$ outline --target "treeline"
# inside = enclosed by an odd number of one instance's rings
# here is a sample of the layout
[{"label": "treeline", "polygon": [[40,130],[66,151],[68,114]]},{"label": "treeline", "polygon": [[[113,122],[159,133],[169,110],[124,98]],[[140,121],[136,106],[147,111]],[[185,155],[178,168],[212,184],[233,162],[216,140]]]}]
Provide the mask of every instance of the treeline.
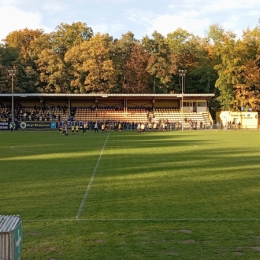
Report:
[{"label": "treeline", "polygon": [[216,98],[212,106],[216,108],[240,110],[241,107],[259,110],[260,98],[260,25],[252,30],[248,29],[244,31],[241,38],[237,39],[235,34],[229,31],[224,31],[220,25],[211,25],[204,39],[179,28],[165,37],[155,31],[151,37],[145,36],[140,40],[136,40],[132,31],[122,35],[120,39],[115,39],[107,34],[94,34],[92,28],[81,22],[70,24],[61,23],[52,33],[46,33],[40,29],[34,30],[26,29],[12,32],[4,39],[4,43],[0,47],[0,93],[10,93],[10,76],[7,70],[15,66],[17,70],[14,93],[150,93],[181,93],[181,79],[178,73],[179,68],[187,70],[185,81],[185,93],[216,93]]}]

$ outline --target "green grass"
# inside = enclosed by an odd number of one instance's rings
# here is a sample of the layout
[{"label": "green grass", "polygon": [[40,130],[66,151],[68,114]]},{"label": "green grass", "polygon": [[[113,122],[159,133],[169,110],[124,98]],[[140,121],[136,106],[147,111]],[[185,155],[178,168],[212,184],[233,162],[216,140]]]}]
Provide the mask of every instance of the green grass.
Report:
[{"label": "green grass", "polygon": [[20,215],[23,222],[23,239],[22,260],[46,260],[122,259],[127,260],[142,259],[260,259],[260,211],[259,207],[260,191],[260,133],[256,131],[178,131],[138,134],[134,131],[112,132],[97,135],[92,132],[78,136],[64,136],[56,132],[0,132],[1,147],[0,152],[0,215]]}]

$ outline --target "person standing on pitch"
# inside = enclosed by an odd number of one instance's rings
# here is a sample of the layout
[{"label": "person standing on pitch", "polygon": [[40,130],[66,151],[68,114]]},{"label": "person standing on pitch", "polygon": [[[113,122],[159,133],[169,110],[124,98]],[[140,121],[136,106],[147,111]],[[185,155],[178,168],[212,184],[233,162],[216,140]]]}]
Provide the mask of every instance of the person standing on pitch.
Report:
[{"label": "person standing on pitch", "polygon": [[98,123],[96,122],[94,126],[94,133],[98,133]]},{"label": "person standing on pitch", "polygon": [[76,134],[77,135],[79,135],[79,123],[77,121],[75,126]]},{"label": "person standing on pitch", "polygon": [[101,126],[101,133],[104,133],[105,131],[105,123],[102,123]]},{"label": "person standing on pitch", "polygon": [[71,134],[74,135],[75,135],[75,127],[73,123],[72,122],[71,129]]},{"label": "person standing on pitch", "polygon": [[83,124],[83,134],[85,134],[86,133],[87,125],[85,121]]},{"label": "person standing on pitch", "polygon": [[9,125],[10,131],[13,132],[14,130],[14,124],[11,122]]}]

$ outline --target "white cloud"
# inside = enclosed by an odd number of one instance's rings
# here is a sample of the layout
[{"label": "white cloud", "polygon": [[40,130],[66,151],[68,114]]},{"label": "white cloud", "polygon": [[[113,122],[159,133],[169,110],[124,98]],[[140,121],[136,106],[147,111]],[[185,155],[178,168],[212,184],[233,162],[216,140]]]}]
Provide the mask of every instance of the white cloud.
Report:
[{"label": "white cloud", "polygon": [[[198,0],[182,0],[184,1],[171,3],[168,8],[172,14],[168,14],[167,16],[158,16],[150,30],[167,31],[172,28],[180,27],[196,35],[204,36],[210,25],[215,24],[219,24],[223,27],[225,31],[230,30],[235,33],[239,38],[242,34],[242,31],[248,27],[253,28],[256,26],[257,21],[260,16],[260,12],[259,8],[260,0],[210,0],[206,1]],[[194,10],[186,14],[185,10]]]},{"label": "white cloud", "polygon": [[196,34],[202,37],[205,36],[205,32],[208,28],[209,23],[211,22],[206,18],[199,18],[198,19],[196,15],[191,16],[188,12],[178,15],[163,15],[159,16],[154,20],[152,25],[148,30],[147,34],[150,35],[156,30],[157,31],[165,36],[179,28],[186,30],[191,33],[195,32],[197,32],[193,34]]},{"label": "white cloud", "polygon": [[204,13],[217,13],[225,11],[229,11],[233,12],[240,11],[242,12],[248,10],[246,9],[254,8],[259,9],[260,0],[219,0],[217,1],[209,1],[202,5],[201,7],[201,11]]},{"label": "white cloud", "polygon": [[59,12],[68,10],[69,8],[69,6],[63,3],[57,3],[49,2],[45,2],[43,5],[43,9],[48,12],[51,13]]},{"label": "white cloud", "polygon": [[248,15],[251,16],[258,16],[260,19],[260,11],[258,10],[252,10],[248,12]]},{"label": "white cloud", "polygon": [[151,12],[147,12],[136,9],[131,9],[126,11],[125,15],[124,19],[125,18],[135,23],[140,24],[146,27],[148,27],[152,25],[152,21],[156,18],[155,14],[154,14]]},{"label": "white cloud", "polygon": [[104,24],[94,25],[90,25],[90,26],[93,30],[95,34],[98,33],[104,34],[109,33],[110,36],[114,36],[114,34],[119,34],[117,33],[123,30],[121,29],[125,26],[120,23],[115,23],[113,24]]},{"label": "white cloud", "polygon": [[1,27],[0,34],[0,41],[4,39],[7,35],[13,31],[17,30],[21,30],[26,28],[31,29],[44,29],[45,31],[49,31],[49,28],[42,26],[42,17],[40,13],[27,12],[19,10],[18,9],[11,6],[5,6],[0,9],[0,23]]},{"label": "white cloud", "polygon": [[156,1],[142,0],[46,0],[39,1],[31,0],[0,0],[0,40],[4,38],[12,31],[26,28],[33,29],[42,29],[46,32],[51,32],[58,25],[63,22],[68,23],[75,21],[86,22],[95,32],[108,33],[114,37],[119,37],[124,33],[131,31],[140,38],[146,35],[151,35],[155,30],[164,35],[174,31],[178,28],[184,29],[191,33],[200,36],[205,36],[205,31],[213,24],[220,24],[226,30],[230,30],[238,34],[248,27],[253,28],[258,24],[258,20],[260,16],[260,0],[184,0],[180,1],[172,0],[163,0],[160,4],[156,4]]},{"label": "white cloud", "polygon": [[248,6],[249,5],[255,5],[260,4],[260,0],[239,0],[237,1],[244,5]]},{"label": "white cloud", "polygon": [[16,2],[16,0],[0,0],[0,4],[7,5],[15,4]]}]

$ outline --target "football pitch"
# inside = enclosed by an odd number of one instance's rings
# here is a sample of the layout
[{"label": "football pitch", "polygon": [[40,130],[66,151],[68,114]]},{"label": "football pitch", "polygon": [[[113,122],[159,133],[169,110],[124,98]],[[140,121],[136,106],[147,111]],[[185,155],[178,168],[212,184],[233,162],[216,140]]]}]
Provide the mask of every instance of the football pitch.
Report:
[{"label": "football pitch", "polygon": [[92,130],[85,134],[64,136],[58,132],[36,131],[20,131],[13,132],[0,131],[0,215],[21,215],[23,230],[22,260],[58,260],[113,259],[117,260],[176,259],[260,259],[260,131],[217,131],[213,130],[191,131],[148,132],[139,135],[136,131],[111,132],[95,134]]}]

